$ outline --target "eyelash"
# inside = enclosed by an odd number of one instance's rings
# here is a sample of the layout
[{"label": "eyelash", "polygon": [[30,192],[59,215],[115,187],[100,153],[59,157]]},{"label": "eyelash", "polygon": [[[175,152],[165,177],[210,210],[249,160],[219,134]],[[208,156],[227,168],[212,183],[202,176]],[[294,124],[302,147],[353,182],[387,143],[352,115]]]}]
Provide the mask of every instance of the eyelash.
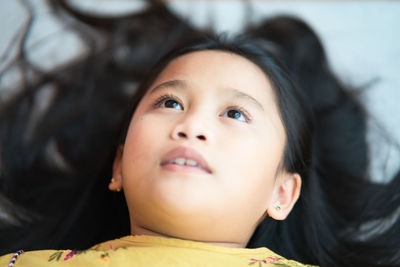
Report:
[{"label": "eyelash", "polygon": [[231,106],[227,108],[224,112],[224,113],[229,111],[231,110],[235,110],[242,114],[243,115],[245,119],[245,123],[249,123],[253,120],[252,119],[250,115],[247,111],[247,110],[239,106]]},{"label": "eyelash", "polygon": [[182,103],[179,98],[171,94],[164,94],[166,95],[162,95],[158,98],[157,99],[153,105],[154,108],[160,108],[163,103],[167,100],[173,100],[179,103],[182,107],[183,109],[183,105],[180,103]]},{"label": "eyelash", "polygon": [[[160,108],[163,103],[167,100],[173,100],[177,102],[183,107],[182,103],[179,98],[171,94],[165,94],[163,95],[162,95],[158,98],[157,99],[153,105],[154,108]],[[250,123],[252,120],[252,119],[248,112],[243,108],[239,106],[228,106],[230,107],[226,108],[223,114],[231,110],[235,110],[242,114],[244,116],[245,120],[246,123]]]}]

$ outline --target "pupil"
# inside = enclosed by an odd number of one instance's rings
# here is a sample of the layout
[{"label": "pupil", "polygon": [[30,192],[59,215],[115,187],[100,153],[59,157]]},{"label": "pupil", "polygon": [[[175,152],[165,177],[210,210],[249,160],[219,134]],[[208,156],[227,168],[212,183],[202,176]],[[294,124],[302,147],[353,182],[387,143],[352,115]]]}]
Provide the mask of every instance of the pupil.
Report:
[{"label": "pupil", "polygon": [[228,115],[229,117],[237,119],[240,118],[240,113],[235,110],[230,110],[229,112],[228,110]]},{"label": "pupil", "polygon": [[174,100],[168,100],[165,102],[165,106],[169,108],[177,108],[179,104]]}]

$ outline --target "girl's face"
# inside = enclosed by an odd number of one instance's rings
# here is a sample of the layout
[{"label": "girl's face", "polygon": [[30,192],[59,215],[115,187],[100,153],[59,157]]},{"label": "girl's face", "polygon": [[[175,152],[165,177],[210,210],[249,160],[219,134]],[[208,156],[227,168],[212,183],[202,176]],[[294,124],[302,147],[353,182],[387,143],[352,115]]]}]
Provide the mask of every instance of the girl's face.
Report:
[{"label": "girl's face", "polygon": [[[114,164],[114,178],[122,183],[130,215],[132,234],[149,233],[201,241],[227,244],[244,247],[258,224],[267,212],[273,217],[283,220],[297,199],[300,183],[298,175],[286,173],[279,168],[285,145],[285,134],[269,80],[257,66],[243,57],[231,53],[219,51],[199,51],[180,56],[169,63],[152,84],[138,106],[131,121],[123,151],[118,154]],[[276,209],[277,204],[281,209]]]}]

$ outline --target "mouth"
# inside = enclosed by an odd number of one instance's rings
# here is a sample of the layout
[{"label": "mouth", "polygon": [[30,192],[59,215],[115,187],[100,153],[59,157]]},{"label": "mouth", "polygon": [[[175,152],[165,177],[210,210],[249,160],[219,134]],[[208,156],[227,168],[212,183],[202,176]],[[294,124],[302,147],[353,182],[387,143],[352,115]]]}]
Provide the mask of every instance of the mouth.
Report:
[{"label": "mouth", "polygon": [[212,172],[207,162],[202,155],[195,150],[190,148],[184,147],[178,147],[173,149],[166,154],[163,158],[160,165],[164,168],[171,171],[195,172],[206,173],[211,174]]}]

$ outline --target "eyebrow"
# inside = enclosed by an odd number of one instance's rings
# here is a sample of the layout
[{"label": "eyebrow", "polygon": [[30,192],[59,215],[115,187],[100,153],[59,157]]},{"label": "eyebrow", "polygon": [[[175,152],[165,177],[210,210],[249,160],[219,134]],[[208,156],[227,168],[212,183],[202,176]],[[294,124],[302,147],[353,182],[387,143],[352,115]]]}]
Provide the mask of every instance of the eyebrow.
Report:
[{"label": "eyebrow", "polygon": [[[161,89],[170,87],[179,88],[183,88],[187,87],[187,83],[183,80],[172,80],[161,83],[150,90],[149,94],[152,94]],[[233,88],[227,88],[227,92],[228,91],[234,96],[232,97],[248,100],[255,104],[258,107],[262,110],[264,110],[264,108],[260,102],[258,101],[253,97],[237,89]]]},{"label": "eyebrow", "polygon": [[253,97],[237,89],[233,88],[228,88],[229,91],[231,91],[234,97],[243,99],[248,100],[249,100],[262,110],[264,110],[264,108],[260,102],[258,101]]},{"label": "eyebrow", "polygon": [[149,94],[152,94],[161,89],[170,87],[179,88],[183,88],[187,87],[187,85],[185,81],[181,80],[171,80],[162,83],[156,86],[150,90]]}]

